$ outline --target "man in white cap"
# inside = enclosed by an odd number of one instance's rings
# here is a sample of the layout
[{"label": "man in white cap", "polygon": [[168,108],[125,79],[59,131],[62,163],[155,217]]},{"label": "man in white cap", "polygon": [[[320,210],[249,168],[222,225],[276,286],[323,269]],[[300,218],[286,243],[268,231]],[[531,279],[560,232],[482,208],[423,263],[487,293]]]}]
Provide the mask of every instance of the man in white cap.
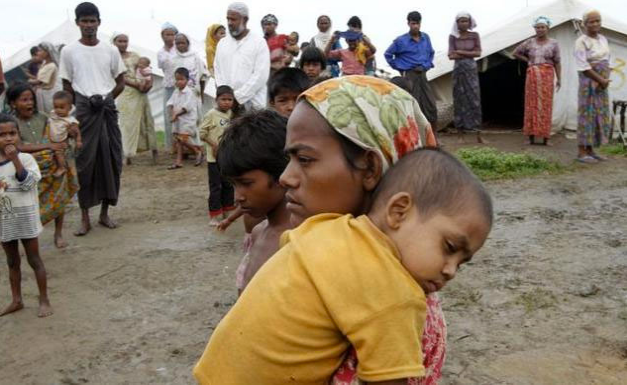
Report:
[{"label": "man in white cap", "polygon": [[263,38],[252,33],[247,27],[249,16],[248,6],[241,2],[236,2],[229,5],[227,12],[227,22],[229,34],[218,43],[214,65],[216,86],[227,85],[233,88],[235,98],[239,104],[244,106],[245,110],[265,108],[267,103],[267,83],[270,71],[270,58],[268,46]]}]

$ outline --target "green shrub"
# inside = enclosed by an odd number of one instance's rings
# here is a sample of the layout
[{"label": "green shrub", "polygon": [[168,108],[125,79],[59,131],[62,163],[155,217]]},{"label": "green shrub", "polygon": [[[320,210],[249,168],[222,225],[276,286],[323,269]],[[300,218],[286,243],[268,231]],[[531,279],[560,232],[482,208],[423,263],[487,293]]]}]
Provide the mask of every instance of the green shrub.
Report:
[{"label": "green shrub", "polygon": [[543,173],[555,173],[563,171],[563,167],[555,161],[548,160],[539,156],[526,153],[522,153],[502,152],[492,148],[464,148],[457,151],[457,155],[481,180],[510,179],[531,176]]}]

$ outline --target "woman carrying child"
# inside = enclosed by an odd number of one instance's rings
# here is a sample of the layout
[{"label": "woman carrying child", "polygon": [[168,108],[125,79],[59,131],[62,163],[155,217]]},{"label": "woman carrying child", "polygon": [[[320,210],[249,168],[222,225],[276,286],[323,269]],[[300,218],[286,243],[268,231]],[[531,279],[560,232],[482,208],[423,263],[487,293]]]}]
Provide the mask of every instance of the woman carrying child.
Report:
[{"label": "woman carrying child", "polygon": [[[38,185],[40,216],[42,224],[46,224],[54,219],[55,224],[54,241],[56,247],[61,248],[67,246],[62,234],[65,210],[66,205],[70,202],[78,190],[78,181],[72,153],[65,143],[55,143],[51,142],[49,133],[50,129],[47,116],[38,112],[35,100],[35,93],[29,85],[24,83],[18,83],[7,89],[7,102],[11,108],[11,113],[16,119],[18,125],[21,142],[19,149],[24,152],[32,153],[38,164],[42,175]],[[68,167],[65,173],[58,177],[53,176],[57,170],[57,164],[54,159],[54,151],[67,149],[65,156]]]},{"label": "woman carrying child", "polygon": [[[407,153],[417,148],[437,146],[431,127],[413,98],[390,83],[379,79],[361,76],[350,76],[326,81],[304,92],[289,120],[285,147],[290,157],[290,161],[280,180],[287,189],[288,208],[292,213],[292,222],[296,226],[311,216],[325,212],[363,214],[368,210],[374,191],[386,170]],[[435,384],[440,377],[445,356],[446,334],[446,325],[437,293],[427,296],[427,317],[422,338],[423,361],[426,373],[424,378],[409,381],[414,384]],[[332,380],[334,384],[349,384],[356,382],[358,362],[355,353],[351,352]],[[376,100],[381,113],[369,113],[373,108],[366,100]],[[345,116],[352,116],[351,122],[343,120]],[[395,132],[393,137],[388,136],[389,131]],[[347,181],[340,184],[338,180]]]},{"label": "woman carrying child", "polygon": [[[430,126],[412,97],[390,83],[379,79],[360,76],[351,76],[324,82],[305,92],[289,120],[285,147],[290,157],[290,161],[281,178],[281,184],[287,188],[288,209],[292,212],[292,224],[297,226],[309,217],[322,213],[350,213],[356,216],[364,213],[368,210],[373,194],[385,170],[410,151],[423,146],[437,146],[436,141]],[[427,296],[427,317],[422,338],[423,364],[427,373],[422,379],[410,380],[410,383],[432,384],[440,378],[445,353],[446,327],[437,294]],[[358,364],[353,350],[338,370],[332,382],[336,384],[349,384],[357,380],[356,368]],[[200,380],[204,365],[202,358],[195,370],[196,377]],[[349,121],[344,120],[346,116],[352,117]]]},{"label": "woman carrying child", "polygon": [[136,53],[128,51],[129,39],[127,35],[122,33],[113,33],[112,42],[118,49],[127,69],[125,76],[125,88],[116,100],[116,105],[119,112],[119,124],[122,135],[123,152],[127,165],[131,165],[131,158],[135,156],[137,152],[151,150],[154,164],[157,160],[157,152],[156,137],[153,117],[147,93],[152,89],[152,81],[143,81],[136,76],[138,63],[141,57]]},{"label": "woman carrying child", "polygon": [[59,53],[52,43],[46,42],[39,43],[37,54],[42,63],[36,78],[29,80],[29,83],[35,88],[36,92],[37,103],[41,111],[47,114],[51,111],[53,107],[52,103],[53,95],[58,91],[62,89],[61,83],[58,77],[58,71]]}]

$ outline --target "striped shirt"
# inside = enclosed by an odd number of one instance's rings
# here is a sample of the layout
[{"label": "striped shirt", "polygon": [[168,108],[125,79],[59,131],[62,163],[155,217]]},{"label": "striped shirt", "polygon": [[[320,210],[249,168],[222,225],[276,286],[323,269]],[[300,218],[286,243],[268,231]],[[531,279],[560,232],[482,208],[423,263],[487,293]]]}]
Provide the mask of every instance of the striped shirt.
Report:
[{"label": "striped shirt", "polygon": [[22,239],[30,239],[38,237],[43,229],[40,219],[37,183],[41,178],[40,170],[32,155],[19,152],[18,156],[25,170],[21,175],[17,175],[15,165],[9,160],[0,163],[0,178],[8,185],[0,198],[0,242],[6,242]]}]

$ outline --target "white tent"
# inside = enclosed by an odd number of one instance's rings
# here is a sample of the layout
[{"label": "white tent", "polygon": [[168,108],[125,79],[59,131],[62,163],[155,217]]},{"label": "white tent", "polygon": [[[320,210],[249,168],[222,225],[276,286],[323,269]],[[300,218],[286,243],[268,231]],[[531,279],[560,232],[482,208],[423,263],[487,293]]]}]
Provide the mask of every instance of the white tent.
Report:
[{"label": "white tent", "polygon": [[[128,31],[130,43],[128,50],[150,59],[154,75],[154,86],[148,94],[152,112],[157,130],[163,130],[163,91],[162,82],[163,74],[157,67],[157,53],[162,44],[160,38],[160,24],[153,20],[149,20],[141,24],[141,29],[136,32]],[[20,68],[30,60],[30,48],[44,41],[49,42],[57,46],[73,43],[80,38],[80,32],[74,21],[68,19],[52,31],[27,45],[5,60],[3,58],[3,69],[9,81],[19,75]],[[204,42],[190,38],[192,49],[198,51],[204,60]],[[111,35],[100,30],[98,36],[101,41],[109,42]],[[215,90],[208,86],[205,93],[211,96],[215,94]],[[210,96],[206,101],[206,109],[212,102]],[[155,49],[144,48],[147,46],[154,47]]]},{"label": "white tent", "polygon": [[[555,95],[552,122],[554,132],[562,129],[575,130],[577,126],[577,108],[578,74],[574,66],[574,42],[581,34],[580,21],[583,14],[590,7],[573,0],[557,0],[545,6],[529,9],[502,23],[492,30],[481,34],[482,50],[482,57],[478,59],[484,116],[484,121],[496,120],[501,121],[508,120],[506,114],[510,117],[509,122],[522,126],[524,91],[524,65],[512,59],[512,52],[519,43],[536,34],[531,25],[534,18],[541,15],[549,17],[554,23],[548,35],[558,41],[560,46],[562,65],[562,87]],[[610,92],[610,98],[615,99],[627,100],[627,24],[620,22],[608,15],[602,15],[603,33],[608,39],[612,55],[611,63],[612,69]],[[435,68],[427,73],[439,103],[452,104],[452,77],[453,61],[449,60],[446,51],[437,53],[434,62]]]}]

